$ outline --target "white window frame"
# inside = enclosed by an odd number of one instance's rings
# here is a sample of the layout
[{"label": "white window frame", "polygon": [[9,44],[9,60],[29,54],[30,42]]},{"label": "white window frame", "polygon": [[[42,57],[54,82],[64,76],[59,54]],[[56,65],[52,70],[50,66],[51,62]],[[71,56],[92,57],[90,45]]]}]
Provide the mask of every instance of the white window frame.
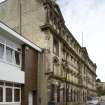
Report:
[{"label": "white window frame", "polygon": [[[0,61],[4,62],[8,64],[16,66],[21,68],[22,62],[22,52],[17,50],[18,49],[16,49],[9,45],[7,45],[7,43],[6,38],[4,43],[3,44],[0,40],[0,44],[4,45],[4,51],[3,58],[0,58]],[[6,53],[6,49],[7,47],[13,50],[12,53],[12,62],[7,61],[6,55],[7,57]],[[15,59],[15,51],[19,52],[19,55],[20,65],[17,65]],[[14,54],[13,55],[13,53],[14,53]]]},{"label": "white window frame", "polygon": [[[6,86],[5,83],[2,85],[0,85],[1,88],[2,86],[3,90],[3,102],[0,102],[0,104],[21,104],[21,87],[15,87],[14,85],[12,86]],[[6,88],[11,88],[12,90],[12,102],[6,102]],[[14,97],[14,89],[19,89],[20,91],[20,101],[19,102],[15,102]]]}]

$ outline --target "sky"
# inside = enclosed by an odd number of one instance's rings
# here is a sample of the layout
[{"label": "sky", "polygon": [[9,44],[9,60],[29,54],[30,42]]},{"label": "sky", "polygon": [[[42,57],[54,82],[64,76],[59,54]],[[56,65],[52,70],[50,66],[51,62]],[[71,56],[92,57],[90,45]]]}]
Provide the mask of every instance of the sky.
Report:
[{"label": "sky", "polygon": [[78,41],[80,44],[81,46],[82,44],[82,32],[83,34],[83,47],[86,47],[88,51],[89,56],[93,62],[97,64],[97,72],[96,72],[99,79],[100,77],[101,81],[105,82],[105,0],[59,0],[57,1],[60,7],[64,17],[66,26],[67,26],[73,35]]}]

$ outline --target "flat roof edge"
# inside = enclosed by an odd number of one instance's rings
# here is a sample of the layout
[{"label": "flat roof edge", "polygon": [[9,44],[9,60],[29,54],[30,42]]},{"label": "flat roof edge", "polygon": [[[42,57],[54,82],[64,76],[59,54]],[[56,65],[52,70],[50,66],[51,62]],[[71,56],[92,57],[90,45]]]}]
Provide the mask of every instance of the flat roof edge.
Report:
[{"label": "flat roof edge", "polygon": [[36,50],[40,52],[42,52],[42,49],[38,46],[36,45],[32,42],[22,36],[13,30],[5,24],[1,22],[0,23],[0,27],[4,30],[11,34],[11,35],[15,37],[26,44],[30,46]]}]

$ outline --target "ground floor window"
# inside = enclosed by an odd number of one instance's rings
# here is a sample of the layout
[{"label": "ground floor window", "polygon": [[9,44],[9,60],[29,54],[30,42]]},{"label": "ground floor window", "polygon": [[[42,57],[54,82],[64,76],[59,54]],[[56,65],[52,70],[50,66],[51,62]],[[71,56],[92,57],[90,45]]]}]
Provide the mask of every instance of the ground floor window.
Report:
[{"label": "ground floor window", "polygon": [[12,95],[13,93],[12,88],[6,88],[6,102],[12,102]]},{"label": "ground floor window", "polygon": [[4,103],[2,102],[9,103],[15,102],[18,103],[16,102],[20,103],[21,101],[21,86],[17,84],[9,83],[10,84],[6,83],[2,83],[4,84],[0,84],[0,103]]},{"label": "ground floor window", "polygon": [[4,88],[0,87],[0,102],[3,102],[3,89]]},{"label": "ground floor window", "polygon": [[14,100],[15,102],[19,102],[20,100],[20,89],[14,89]]}]

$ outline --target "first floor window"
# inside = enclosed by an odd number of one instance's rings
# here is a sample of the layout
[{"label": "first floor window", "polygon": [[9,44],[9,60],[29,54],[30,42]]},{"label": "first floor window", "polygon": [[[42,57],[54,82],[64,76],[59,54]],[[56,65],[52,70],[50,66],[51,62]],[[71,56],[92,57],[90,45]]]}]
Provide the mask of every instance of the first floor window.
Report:
[{"label": "first floor window", "polygon": [[0,44],[0,58],[3,58],[4,50],[4,45]]},{"label": "first floor window", "polygon": [[6,88],[6,102],[12,102],[12,88]]},{"label": "first floor window", "polygon": [[15,60],[17,65],[20,65],[20,56],[19,52],[15,51]]},{"label": "first floor window", "polygon": [[7,47],[6,50],[6,57],[7,61],[12,62],[12,52],[13,50],[11,48]]},{"label": "first floor window", "polygon": [[14,89],[14,100],[15,102],[19,102],[20,100],[20,89]]},{"label": "first floor window", "polygon": [[0,87],[0,102],[3,102],[3,89],[4,88]]}]

